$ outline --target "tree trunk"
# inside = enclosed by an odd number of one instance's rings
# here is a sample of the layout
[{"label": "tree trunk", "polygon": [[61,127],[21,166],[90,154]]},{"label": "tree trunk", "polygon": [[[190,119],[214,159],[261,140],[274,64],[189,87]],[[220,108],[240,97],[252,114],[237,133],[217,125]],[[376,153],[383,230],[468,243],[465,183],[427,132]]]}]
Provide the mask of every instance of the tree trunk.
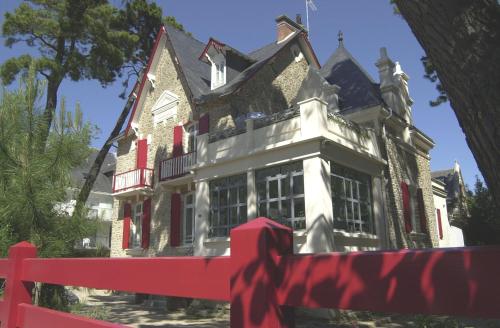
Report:
[{"label": "tree trunk", "polygon": [[409,25],[417,39],[434,65],[439,78],[449,98],[453,109],[480,170],[497,203],[500,203],[500,4],[495,0],[395,0],[399,11]]},{"label": "tree trunk", "polygon": [[118,136],[128,116],[135,99],[134,92],[138,84],[136,83],[116,123],[114,128],[106,141],[98,153],[81,189],[80,190],[72,217],[75,217],[81,214],[85,204],[93,187],[95,181],[100,171],[102,165],[112,145],[112,140]]},{"label": "tree trunk", "polygon": [[38,148],[40,152],[44,152],[46,144],[50,131],[54,115],[57,106],[57,102],[58,94],[57,96],[58,89],[62,81],[63,80],[59,78],[51,77],[48,80],[47,90],[46,105],[43,113],[45,126],[41,127],[39,143],[39,147]]}]

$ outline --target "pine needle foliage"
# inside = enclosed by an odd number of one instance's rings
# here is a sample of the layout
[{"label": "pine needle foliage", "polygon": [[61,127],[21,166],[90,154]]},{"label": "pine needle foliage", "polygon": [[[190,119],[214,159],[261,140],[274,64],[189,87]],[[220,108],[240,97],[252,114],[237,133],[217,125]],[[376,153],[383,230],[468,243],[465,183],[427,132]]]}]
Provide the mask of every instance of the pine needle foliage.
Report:
[{"label": "pine needle foliage", "polygon": [[40,129],[46,128],[43,116],[43,108],[40,104],[45,88],[45,82],[36,79],[34,66],[20,80],[20,84],[17,90],[11,91],[3,87],[0,93],[0,256],[6,256],[9,246],[24,239],[38,246],[39,256],[46,257],[70,256],[77,240],[94,228],[85,217],[70,218],[61,208],[67,197],[67,192],[71,186],[71,170],[81,164],[90,153],[89,144],[93,129],[89,124],[83,122],[80,109],[76,108],[73,112],[67,111],[63,100],[50,131],[45,151],[41,152],[37,146]]}]

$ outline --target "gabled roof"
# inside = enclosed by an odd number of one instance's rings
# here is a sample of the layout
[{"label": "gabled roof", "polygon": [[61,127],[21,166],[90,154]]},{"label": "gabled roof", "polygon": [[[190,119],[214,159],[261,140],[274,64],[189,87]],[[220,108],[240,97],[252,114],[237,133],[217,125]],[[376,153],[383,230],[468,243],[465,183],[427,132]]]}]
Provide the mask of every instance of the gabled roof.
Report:
[{"label": "gabled roof", "polygon": [[[112,184],[113,174],[115,170],[116,162],[116,158],[114,154],[108,153],[105,158],[100,171],[93,185],[92,192],[97,192],[112,193]],[[80,166],[73,169],[71,173],[72,183],[77,187],[81,187],[84,183],[88,173],[95,160],[95,159],[98,154],[99,150],[94,150],[84,162]]]},{"label": "gabled roof", "polygon": [[340,110],[344,111],[375,106],[383,103],[379,87],[362,67],[347,50],[342,44],[341,44],[320,70],[322,76],[331,84],[336,84],[341,88],[339,94]]},{"label": "gabled roof", "polygon": [[[193,102],[199,104],[203,103],[212,99],[228,95],[236,91],[278,53],[293,41],[298,40],[305,47],[307,57],[319,68],[319,63],[307,39],[307,35],[302,29],[294,32],[287,40],[279,43],[273,42],[247,55],[220,41],[211,38],[207,44],[201,42],[185,32],[179,30],[172,26],[167,24],[159,32],[151,55],[141,80],[134,105],[124,134],[127,136],[138,107],[141,107],[144,100],[141,96],[144,88],[148,88],[147,75],[154,61],[158,59],[156,52],[159,45],[165,40],[170,46],[181,74],[181,78],[185,81]],[[226,51],[226,84],[211,91],[211,65],[200,59],[210,46],[215,46]]]}]

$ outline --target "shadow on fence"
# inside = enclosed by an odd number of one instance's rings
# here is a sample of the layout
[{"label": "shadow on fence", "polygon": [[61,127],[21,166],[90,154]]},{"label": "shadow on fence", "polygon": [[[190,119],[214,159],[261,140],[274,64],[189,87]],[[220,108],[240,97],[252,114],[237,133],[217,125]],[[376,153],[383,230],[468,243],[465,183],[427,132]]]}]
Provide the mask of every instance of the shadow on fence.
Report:
[{"label": "shadow on fence", "polygon": [[294,307],[347,309],[410,314],[438,314],[500,319],[500,284],[496,283],[500,275],[500,247],[486,247],[317,254],[293,256],[292,233],[290,229],[265,218],[259,218],[231,230],[231,257],[186,257],[101,259],[97,258],[62,259],[37,259],[35,247],[25,241],[10,248],[8,259],[0,260],[0,276],[7,278],[4,298],[0,305],[1,327],[121,327],[117,325],[37,307],[31,305],[31,293],[33,282],[38,282],[150,294],[227,301],[231,303],[231,327],[294,327]]}]

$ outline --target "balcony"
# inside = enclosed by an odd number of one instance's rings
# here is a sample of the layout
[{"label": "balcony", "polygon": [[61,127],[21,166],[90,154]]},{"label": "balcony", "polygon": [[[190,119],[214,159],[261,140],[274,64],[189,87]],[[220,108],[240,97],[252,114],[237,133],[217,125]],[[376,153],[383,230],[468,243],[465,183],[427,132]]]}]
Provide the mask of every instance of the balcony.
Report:
[{"label": "balcony", "polygon": [[196,152],[191,152],[186,154],[165,160],[160,163],[160,173],[159,180],[163,181],[180,177],[190,172],[190,168],[196,163]]},{"label": "balcony", "polygon": [[138,193],[144,193],[152,190],[153,184],[153,178],[154,170],[146,168],[139,168],[141,169],[136,169],[126,172],[114,175],[113,182],[113,192],[114,196],[121,195],[130,195]]},{"label": "balcony", "polygon": [[377,138],[373,129],[363,127],[346,119],[341,115],[327,110],[327,104],[315,97],[299,103],[299,107],[287,109],[268,116],[245,120],[246,125],[197,136],[197,163],[190,169],[197,172],[197,179],[204,179],[241,172],[242,167],[263,167],[272,163],[279,163],[293,159],[298,159],[320,154],[326,158],[352,162],[362,162],[371,167],[385,163],[378,148]]}]

